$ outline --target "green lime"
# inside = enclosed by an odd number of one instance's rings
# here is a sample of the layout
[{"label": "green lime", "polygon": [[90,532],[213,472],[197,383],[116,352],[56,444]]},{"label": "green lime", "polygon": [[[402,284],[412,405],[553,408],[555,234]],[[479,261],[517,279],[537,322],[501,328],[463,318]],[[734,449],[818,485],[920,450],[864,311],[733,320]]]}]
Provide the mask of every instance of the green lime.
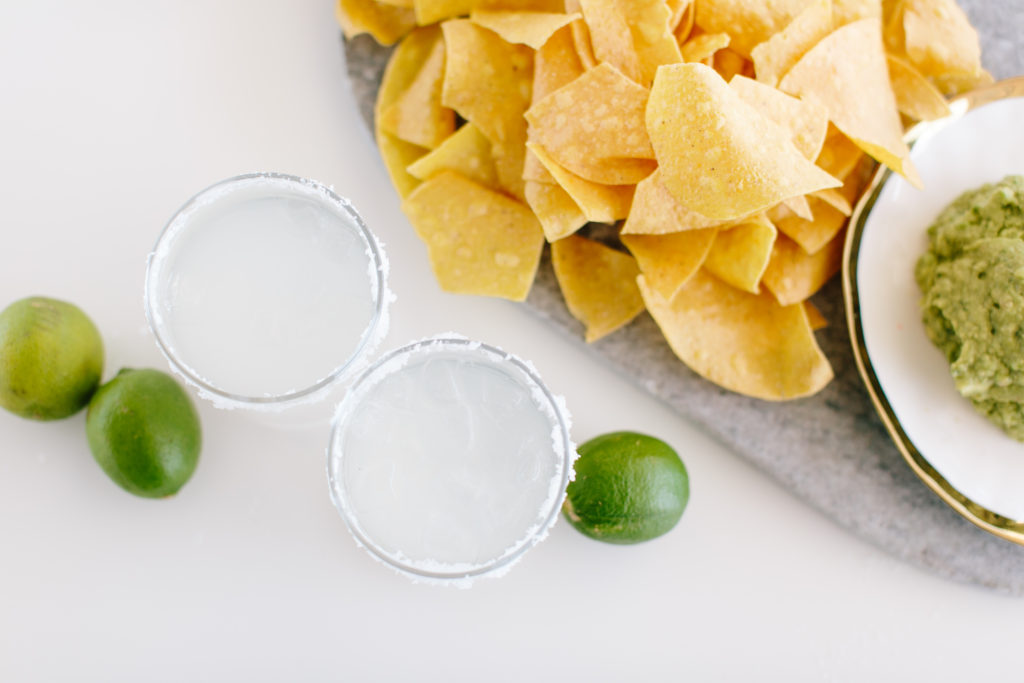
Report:
[{"label": "green lime", "polygon": [[197,465],[201,444],[201,431],[198,414],[190,398],[179,384],[166,373],[150,369],[123,369],[112,380],[100,387],[90,402],[86,420],[86,429],[89,445],[95,459],[113,481],[129,492],[142,497],[159,498],[173,495],[189,480]]},{"label": "green lime", "polygon": [[581,445],[575,467],[575,480],[569,484],[563,511],[570,523],[583,534],[602,541],[618,544],[631,544],[653,539],[671,530],[681,517],[689,499],[689,481],[686,468],[676,452],[660,439],[633,432],[624,431],[601,435]]},{"label": "green lime", "polygon": [[53,420],[68,417],[86,406],[101,379],[104,358],[103,343],[98,331],[87,315],[74,305],[63,301],[41,297],[31,297],[14,302],[0,313],[0,406],[16,415],[37,420]]}]

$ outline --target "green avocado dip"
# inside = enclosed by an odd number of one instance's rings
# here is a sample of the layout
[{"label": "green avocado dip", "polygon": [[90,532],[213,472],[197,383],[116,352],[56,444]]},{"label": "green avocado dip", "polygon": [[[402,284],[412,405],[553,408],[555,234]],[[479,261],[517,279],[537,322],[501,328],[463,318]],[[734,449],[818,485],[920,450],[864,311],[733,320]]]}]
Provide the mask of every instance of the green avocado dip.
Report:
[{"label": "green avocado dip", "polygon": [[942,211],[928,230],[929,247],[916,263],[915,276],[923,295],[922,302],[923,319],[928,336],[946,355],[957,390],[982,413],[1016,439],[1024,442],[1024,209],[1024,175],[1011,175],[998,182],[964,193]]}]

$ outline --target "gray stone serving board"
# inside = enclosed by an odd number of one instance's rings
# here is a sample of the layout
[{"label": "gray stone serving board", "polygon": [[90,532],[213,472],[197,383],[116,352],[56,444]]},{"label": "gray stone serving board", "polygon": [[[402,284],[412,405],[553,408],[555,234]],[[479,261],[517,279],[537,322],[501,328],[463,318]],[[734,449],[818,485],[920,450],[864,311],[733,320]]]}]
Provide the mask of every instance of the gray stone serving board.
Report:
[{"label": "gray stone serving board", "polygon": [[[589,346],[582,341],[582,326],[567,312],[549,263],[545,259],[526,304],[579,344],[580,350],[617,369],[686,418],[696,421],[721,441],[780,482],[787,489],[852,532],[897,557],[943,577],[1015,595],[1024,595],[1024,547],[1002,540],[970,524],[939,499],[909,468],[887,435],[862,384],[851,351],[839,278],[834,278],[813,300],[830,323],[817,336],[835,371],[836,379],[814,397],[786,403],[768,403],[727,392],[695,375],[674,356],[651,318],[645,314],[623,329]],[[984,64],[997,79],[1024,73],[1024,3],[1014,0],[959,0],[981,36]],[[366,36],[344,42],[349,84],[365,120],[372,127],[372,106],[388,52]]]}]

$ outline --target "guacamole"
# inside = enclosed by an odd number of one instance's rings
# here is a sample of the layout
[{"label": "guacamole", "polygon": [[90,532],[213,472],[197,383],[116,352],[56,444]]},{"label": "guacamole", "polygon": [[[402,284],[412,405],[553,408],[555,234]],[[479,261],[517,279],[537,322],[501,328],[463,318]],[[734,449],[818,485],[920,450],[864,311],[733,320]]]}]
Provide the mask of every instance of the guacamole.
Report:
[{"label": "guacamole", "polygon": [[1024,176],[1010,175],[999,182],[966,192],[941,212],[928,231],[929,247],[916,264],[915,276],[922,293],[923,318],[928,336],[946,356],[957,389],[981,412],[1016,439],[1024,441],[1024,207]]}]

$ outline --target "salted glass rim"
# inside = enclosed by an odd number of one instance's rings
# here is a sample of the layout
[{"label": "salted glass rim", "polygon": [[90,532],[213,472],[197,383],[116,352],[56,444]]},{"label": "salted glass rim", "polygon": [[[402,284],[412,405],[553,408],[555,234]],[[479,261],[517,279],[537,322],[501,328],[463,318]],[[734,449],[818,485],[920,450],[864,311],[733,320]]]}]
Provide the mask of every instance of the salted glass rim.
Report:
[{"label": "salted glass rim", "polygon": [[[178,208],[163,228],[148,255],[144,293],[145,313],[148,326],[155,338],[157,345],[174,370],[203,393],[232,407],[279,408],[312,399],[352,371],[358,360],[370,352],[375,333],[385,319],[388,299],[386,292],[387,262],[380,243],[351,202],[317,180],[280,172],[252,172],[235,175],[219,181],[197,192]],[[164,259],[157,256],[163,251],[166,255],[177,236],[187,228],[190,212],[208,202],[212,204],[229,195],[232,186],[241,185],[267,180],[271,188],[282,187],[301,190],[304,196],[319,198],[350,220],[372,260],[371,296],[375,299],[373,313],[358,343],[345,361],[324,377],[307,387],[277,394],[253,396],[231,392],[212,384],[180,357],[162,333],[156,312],[159,300],[157,282],[160,271],[157,267]]]},{"label": "salted glass rim", "polygon": [[[531,364],[498,347],[454,334],[446,334],[419,340],[388,352],[363,371],[349,387],[334,416],[327,452],[327,473],[331,499],[355,540],[377,560],[409,576],[441,583],[464,581],[495,574],[515,563],[529,550],[545,538],[557,520],[573,470],[574,450],[570,434],[570,420],[563,401],[550,391]],[[341,466],[344,459],[340,443],[349,425],[348,418],[371,388],[406,365],[393,369],[387,367],[403,356],[427,355],[444,351],[454,351],[464,354],[485,355],[494,366],[509,374],[518,373],[526,388],[544,401],[538,407],[549,419],[552,429],[552,445],[560,470],[559,489],[544,503],[549,509],[539,508],[538,519],[542,519],[529,535],[519,540],[499,555],[482,563],[464,563],[468,567],[449,570],[430,570],[417,565],[416,560],[405,561],[384,549],[363,531],[349,504]]]}]

